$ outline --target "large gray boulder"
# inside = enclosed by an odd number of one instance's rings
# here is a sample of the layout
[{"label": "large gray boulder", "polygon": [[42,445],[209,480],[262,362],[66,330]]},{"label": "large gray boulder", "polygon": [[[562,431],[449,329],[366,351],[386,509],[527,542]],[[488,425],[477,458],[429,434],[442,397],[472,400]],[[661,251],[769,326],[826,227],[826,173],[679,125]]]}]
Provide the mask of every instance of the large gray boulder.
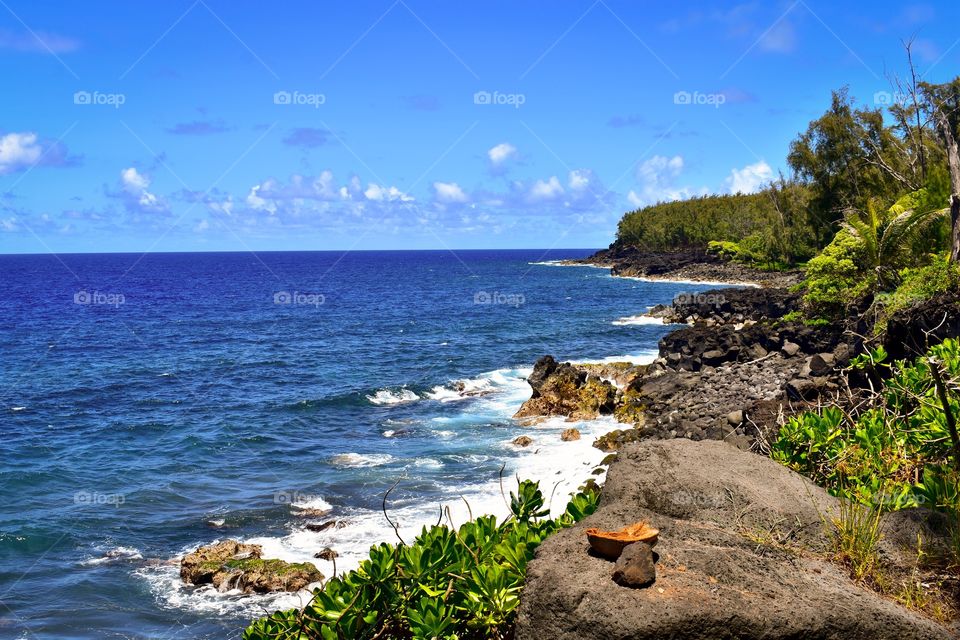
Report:
[{"label": "large gray boulder", "polygon": [[[573,528],[556,533],[541,546],[530,566],[517,623],[518,640],[789,638],[852,640],[949,638],[953,636],[937,624],[853,583],[843,569],[827,561],[830,545],[829,518],[836,513],[837,501],[807,480],[770,459],[740,451],[724,442],[679,440],[649,441],[625,447],[611,466],[599,510]],[[654,584],[640,589],[621,587],[612,578],[614,563],[590,554],[584,530],[590,527],[614,530],[643,519],[660,530]]]}]

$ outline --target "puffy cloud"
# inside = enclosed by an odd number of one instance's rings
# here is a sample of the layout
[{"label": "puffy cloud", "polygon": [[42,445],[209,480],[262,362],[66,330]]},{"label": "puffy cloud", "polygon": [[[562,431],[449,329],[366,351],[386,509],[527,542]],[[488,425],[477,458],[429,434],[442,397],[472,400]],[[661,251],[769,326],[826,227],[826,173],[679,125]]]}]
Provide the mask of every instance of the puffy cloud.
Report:
[{"label": "puffy cloud", "polygon": [[410,202],[415,201],[413,197],[394,186],[384,187],[375,183],[369,183],[368,188],[364,191],[364,195],[368,200],[380,202],[381,201],[388,201],[393,202],[397,201],[404,202]]},{"label": "puffy cloud", "polygon": [[491,164],[494,167],[500,167],[509,159],[516,157],[518,151],[516,147],[509,143],[505,142],[496,145],[488,150],[487,154]]},{"label": "puffy cloud", "polygon": [[635,190],[630,190],[627,195],[628,202],[635,207],[641,207],[659,202],[683,199],[709,192],[706,188],[696,189],[688,186],[678,187],[676,183],[683,170],[685,165],[683,157],[678,155],[670,157],[656,155],[640,164],[637,169],[637,179],[640,186]]},{"label": "puffy cloud", "polygon": [[468,201],[469,197],[457,183],[434,182],[433,185],[435,192],[435,197],[438,202],[447,203],[464,203]]},{"label": "puffy cloud", "polygon": [[119,196],[124,202],[129,212],[167,212],[168,208],[165,202],[149,190],[151,183],[150,178],[133,167],[123,169],[120,173],[121,192]]},{"label": "puffy cloud", "polygon": [[78,158],[69,156],[66,149],[62,144],[46,142],[33,132],[14,132],[0,136],[0,175],[12,173],[26,169],[33,166],[68,166],[78,163]]},{"label": "puffy cloud", "polygon": [[36,133],[11,133],[0,138],[0,174],[9,173],[33,164],[41,158],[43,151],[39,144]]},{"label": "puffy cloud", "polygon": [[529,194],[529,199],[534,202],[539,202],[557,199],[564,194],[564,189],[556,176],[552,176],[547,180],[537,180],[530,189]]},{"label": "puffy cloud", "polygon": [[762,161],[746,166],[741,169],[733,169],[730,176],[724,181],[730,193],[754,193],[771,180],[773,176],[773,170],[766,162]]}]

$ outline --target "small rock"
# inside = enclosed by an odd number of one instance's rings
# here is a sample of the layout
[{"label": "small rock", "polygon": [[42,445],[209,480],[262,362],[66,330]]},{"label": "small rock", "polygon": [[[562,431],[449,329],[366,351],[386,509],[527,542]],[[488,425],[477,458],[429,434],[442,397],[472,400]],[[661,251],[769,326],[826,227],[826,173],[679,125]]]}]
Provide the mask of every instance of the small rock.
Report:
[{"label": "small rock", "polygon": [[342,528],[346,526],[346,522],[339,520],[330,520],[319,523],[308,523],[304,525],[307,530],[315,532],[321,532],[333,528]]},{"label": "small rock", "polygon": [[812,376],[819,377],[829,374],[834,368],[836,361],[835,356],[831,353],[823,353],[812,356],[808,362]]},{"label": "small rock", "polygon": [[525,447],[529,446],[533,441],[531,437],[525,436],[520,436],[516,438],[512,441],[512,444],[521,447]]},{"label": "small rock", "polygon": [[656,570],[651,546],[643,542],[637,542],[626,547],[617,561],[612,577],[617,584],[628,587],[639,588],[652,584],[656,578]]},{"label": "small rock", "polygon": [[727,419],[728,423],[733,426],[738,426],[744,422],[744,413],[742,410],[738,410],[732,412],[728,414]]},{"label": "small rock", "polygon": [[561,435],[561,440],[565,442],[580,440],[581,436],[579,430],[575,428],[570,428],[564,430]]},{"label": "small rock", "polygon": [[789,341],[785,341],[781,350],[784,355],[788,357],[792,357],[796,355],[800,352],[800,346],[795,343]]}]

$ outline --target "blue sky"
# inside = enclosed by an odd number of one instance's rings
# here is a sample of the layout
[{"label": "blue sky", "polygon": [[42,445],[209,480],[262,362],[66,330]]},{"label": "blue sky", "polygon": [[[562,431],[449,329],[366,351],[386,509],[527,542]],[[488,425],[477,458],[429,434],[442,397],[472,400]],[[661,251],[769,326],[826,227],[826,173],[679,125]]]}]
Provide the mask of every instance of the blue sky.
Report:
[{"label": "blue sky", "polygon": [[954,3],[906,4],[897,2],[671,3],[576,0],[550,2],[386,0],[342,3],[191,0],[145,3],[0,0],[0,62],[5,98],[0,106],[0,253],[227,250],[601,247],[611,242],[620,214],[642,204],[706,193],[754,190],[782,169],[789,141],[827,107],[831,90],[845,85],[867,105],[891,92],[889,76],[906,72],[901,40],[912,36],[918,69],[930,81],[946,81],[958,72],[960,7]]}]

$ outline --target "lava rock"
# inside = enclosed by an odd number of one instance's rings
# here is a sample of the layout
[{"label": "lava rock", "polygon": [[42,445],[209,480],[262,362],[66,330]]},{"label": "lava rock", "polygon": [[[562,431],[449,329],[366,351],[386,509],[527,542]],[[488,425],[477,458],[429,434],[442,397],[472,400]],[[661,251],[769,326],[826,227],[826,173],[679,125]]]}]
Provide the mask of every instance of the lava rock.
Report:
[{"label": "lava rock", "polygon": [[634,588],[641,588],[651,585],[656,579],[656,571],[652,547],[642,541],[626,546],[616,562],[612,578],[618,585]]}]

